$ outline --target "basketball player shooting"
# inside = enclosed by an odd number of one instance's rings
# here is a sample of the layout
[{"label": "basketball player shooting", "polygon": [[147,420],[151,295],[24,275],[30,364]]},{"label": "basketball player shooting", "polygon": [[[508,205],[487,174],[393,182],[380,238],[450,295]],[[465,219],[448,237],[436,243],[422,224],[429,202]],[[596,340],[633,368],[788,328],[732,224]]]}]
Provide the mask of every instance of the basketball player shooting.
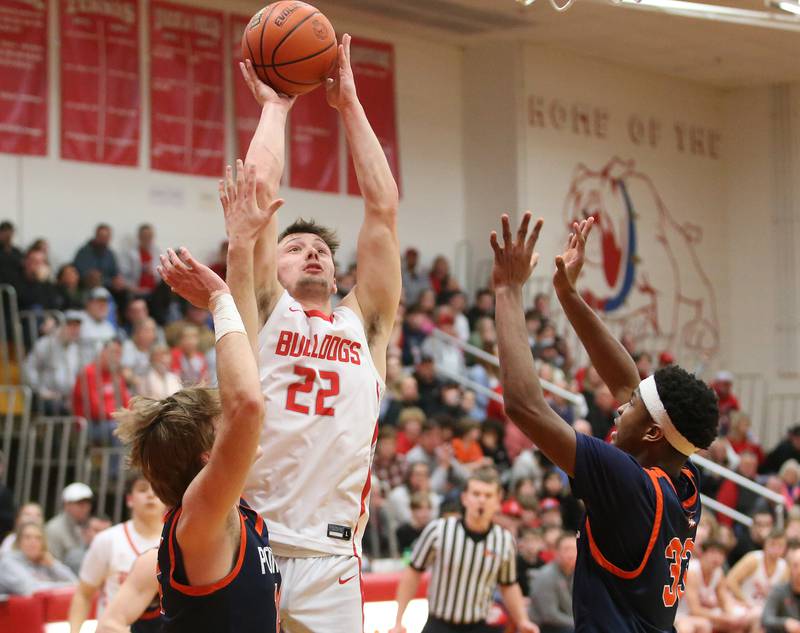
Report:
[{"label": "basketball player shooting", "polygon": [[586,512],[580,532],[578,560],[574,577],[573,600],[576,632],[652,633],[672,631],[677,605],[684,592],[685,575],[692,552],[700,511],[697,469],[686,459],[694,452],[708,447],[717,434],[718,410],[713,390],[676,365],[662,369],[642,381],[631,357],[579,295],[575,287],[584,259],[585,242],[593,223],[592,218],[574,225],[565,253],[556,258],[555,288],[562,306],[600,375],[622,404],[611,444],[577,433],[551,409],[545,399],[530,355],[522,301],[522,289],[539,259],[534,250],[543,222],[538,220],[529,235],[531,213],[527,211],[514,238],[508,216],[502,216],[502,247],[493,231],[490,242],[494,251],[493,279],[496,295],[496,314],[501,373],[507,416],[532,439],[544,454],[570,476],[573,493],[585,502]]},{"label": "basketball player shooting", "polygon": [[[366,208],[357,243],[358,284],[333,311],[331,297],[336,291],[334,260],[337,244],[334,232],[311,221],[297,220],[278,236],[276,218],[261,232],[251,226],[229,232],[228,280],[250,336],[258,351],[262,389],[267,404],[261,440],[263,453],[253,466],[245,497],[269,522],[271,540],[284,580],[280,617],[286,633],[353,633],[364,628],[360,563],[361,539],[367,519],[372,454],[376,438],[380,399],[384,388],[386,350],[401,291],[400,257],[396,229],[398,190],[380,144],[358,99],[350,63],[350,37],[346,34],[338,48],[338,66],[326,85],[328,103],[340,113]],[[258,80],[249,61],[241,67],[246,81],[263,110],[246,159],[257,166],[259,199],[264,206],[276,195],[284,165],[284,125],[294,99],[282,96]],[[258,309],[246,310],[241,306],[255,297]]]}]

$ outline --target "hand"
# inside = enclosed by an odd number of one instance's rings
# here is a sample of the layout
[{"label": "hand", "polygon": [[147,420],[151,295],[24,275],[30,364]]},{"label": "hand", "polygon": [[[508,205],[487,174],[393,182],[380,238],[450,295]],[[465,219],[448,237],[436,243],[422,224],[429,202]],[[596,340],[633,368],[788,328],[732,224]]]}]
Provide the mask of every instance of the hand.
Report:
[{"label": "hand", "polygon": [[528,280],[538,261],[539,254],[533,251],[544,221],[540,217],[537,221],[529,237],[528,228],[531,218],[531,211],[526,211],[516,235],[516,240],[512,241],[509,216],[504,213],[502,217],[503,247],[499,245],[496,231],[491,232],[490,242],[494,252],[494,266],[492,274],[492,279],[495,290],[504,287],[521,286]]},{"label": "hand", "polygon": [[540,633],[540,630],[538,626],[529,620],[525,620],[518,623],[517,628],[518,633]]},{"label": "hand", "polygon": [[46,567],[52,567],[55,560],[53,556],[49,551],[43,554],[40,560],[40,564]]},{"label": "hand", "polygon": [[556,291],[564,291],[575,290],[575,286],[583,265],[585,256],[585,244],[594,222],[594,218],[590,217],[584,221],[573,223],[573,231],[568,238],[566,250],[560,255],[556,257],[556,270],[553,281]]},{"label": "hand", "polygon": [[227,166],[225,179],[219,182],[219,194],[225,217],[225,226],[227,235],[230,242],[250,242],[255,243],[261,230],[271,219],[284,202],[281,198],[274,200],[266,210],[262,210],[258,205],[256,194],[256,170],[254,165],[249,164],[245,167],[241,160],[237,160],[235,182],[232,168]]},{"label": "hand", "polygon": [[158,268],[158,272],[173,291],[196,307],[203,309],[209,309],[212,297],[220,293],[230,293],[228,286],[220,277],[209,268],[195,260],[187,249],[182,247],[180,251],[180,258],[172,249],[168,249],[167,255],[160,255],[161,264]]},{"label": "hand", "polygon": [[401,624],[397,624],[387,633],[407,633],[407,631],[405,627]]},{"label": "hand", "polygon": [[448,468],[451,464],[454,453],[451,443],[444,443],[435,449],[436,456],[438,461],[439,465],[443,467]]},{"label": "hand", "polygon": [[278,93],[271,87],[258,78],[254,68],[250,59],[247,59],[243,62],[239,62],[240,69],[247,85],[258,104],[262,107],[268,103],[280,106],[285,108],[288,113],[296,100],[296,96],[289,96]]},{"label": "hand", "polygon": [[785,631],[788,633],[800,633],[800,621],[790,618],[785,621]]},{"label": "hand", "polygon": [[351,38],[349,34],[343,34],[342,42],[338,47],[338,54],[336,67],[334,68],[332,76],[327,79],[325,85],[328,104],[339,111],[344,107],[358,102],[355,84],[350,61],[350,50]]}]

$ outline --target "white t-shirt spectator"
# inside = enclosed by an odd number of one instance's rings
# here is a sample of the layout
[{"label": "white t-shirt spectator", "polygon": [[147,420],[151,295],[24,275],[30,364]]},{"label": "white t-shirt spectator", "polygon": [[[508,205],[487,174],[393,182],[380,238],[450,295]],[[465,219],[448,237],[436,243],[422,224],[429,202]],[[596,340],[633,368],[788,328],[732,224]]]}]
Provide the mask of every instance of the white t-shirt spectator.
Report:
[{"label": "white t-shirt spectator", "polygon": [[150,350],[141,351],[131,339],[126,339],[123,343],[122,347],[121,364],[125,369],[130,369],[135,376],[142,377],[146,375],[150,369]]}]

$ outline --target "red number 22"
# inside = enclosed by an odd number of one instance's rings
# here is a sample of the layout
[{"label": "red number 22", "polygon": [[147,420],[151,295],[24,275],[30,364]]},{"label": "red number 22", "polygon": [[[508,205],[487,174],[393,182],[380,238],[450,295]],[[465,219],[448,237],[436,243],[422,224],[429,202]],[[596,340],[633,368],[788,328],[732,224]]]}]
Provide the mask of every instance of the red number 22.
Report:
[{"label": "red number 22", "polygon": [[[303,414],[309,414],[309,406],[298,403],[296,399],[298,393],[312,393],[317,373],[315,369],[297,365],[293,367],[295,375],[302,377],[302,380],[290,385],[287,392],[286,409]],[[319,379],[329,382],[329,388],[319,388],[316,398],[314,414],[322,416],[332,416],[336,413],[334,407],[325,405],[326,398],[338,395],[340,390],[338,373],[330,371],[319,371]]]}]

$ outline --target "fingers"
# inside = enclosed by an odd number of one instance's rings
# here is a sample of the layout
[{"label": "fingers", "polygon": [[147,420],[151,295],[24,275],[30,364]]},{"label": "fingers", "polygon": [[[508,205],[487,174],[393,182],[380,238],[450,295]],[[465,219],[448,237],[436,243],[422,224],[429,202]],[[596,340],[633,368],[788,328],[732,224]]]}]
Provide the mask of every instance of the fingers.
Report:
[{"label": "fingers", "polygon": [[224,180],[219,180],[218,185],[218,192],[219,196],[223,209],[224,214],[227,218],[229,211],[229,206],[230,202],[227,193]]},{"label": "fingers", "polygon": [[167,252],[169,261],[173,268],[177,271],[184,272],[188,270],[185,264],[181,260],[173,249],[168,249]]},{"label": "fingers", "polygon": [[234,203],[236,200],[236,192],[233,175],[233,168],[228,164],[225,171],[225,183],[226,193],[228,198],[230,202]]},{"label": "fingers", "polygon": [[243,162],[241,159],[237,159],[236,164],[236,192],[237,198],[245,195],[245,171]]},{"label": "fingers", "polygon": [[274,214],[276,212],[282,207],[285,202],[285,200],[280,198],[279,199],[275,199],[270,205],[269,209],[270,213]]},{"label": "fingers", "polygon": [[256,176],[256,168],[254,164],[248,164],[243,171],[245,172],[244,178],[245,182],[245,195],[248,200],[255,200],[257,179]]},{"label": "fingers", "polygon": [[532,215],[530,211],[526,211],[523,215],[523,217],[517,232],[517,244],[522,245],[525,241],[527,234],[530,221]]},{"label": "fingers", "polygon": [[500,258],[503,252],[498,242],[497,235],[496,231],[492,231],[490,237],[490,244],[494,252],[496,258]]},{"label": "fingers", "polygon": [[543,226],[543,218],[538,218],[531,234],[526,243],[526,248],[533,249],[538,241],[539,235]]},{"label": "fingers", "polygon": [[345,33],[342,38],[342,47],[344,55],[344,59],[348,68],[351,60],[351,37],[349,34]]},{"label": "fingers", "polygon": [[504,248],[508,248],[512,245],[511,242],[511,237],[510,220],[508,214],[504,214],[501,216],[502,230],[503,239],[504,245],[503,243]]},{"label": "fingers", "polygon": [[584,242],[588,237],[594,224],[595,218],[591,216],[585,220],[584,225],[581,232]]},{"label": "fingers", "polygon": [[559,256],[556,256],[555,261],[556,267],[559,272],[560,273],[566,275],[566,272],[565,265],[563,257]]},{"label": "fingers", "polygon": [[531,269],[535,268],[538,263],[540,255],[536,252],[533,252],[531,256]]},{"label": "fingers", "polygon": [[179,250],[179,254],[182,261],[190,267],[191,269],[196,270],[203,266],[203,265],[194,258],[190,252],[186,247],[181,247]]}]

